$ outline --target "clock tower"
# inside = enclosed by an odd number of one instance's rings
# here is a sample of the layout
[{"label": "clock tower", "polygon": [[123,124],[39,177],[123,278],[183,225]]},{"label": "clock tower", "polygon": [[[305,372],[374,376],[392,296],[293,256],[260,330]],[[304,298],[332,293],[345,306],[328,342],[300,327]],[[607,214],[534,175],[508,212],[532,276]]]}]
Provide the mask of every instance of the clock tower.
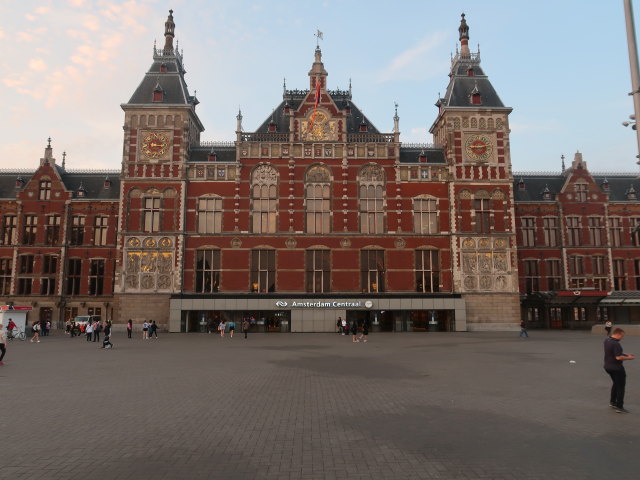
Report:
[{"label": "clock tower", "polygon": [[[184,202],[187,178],[187,163],[192,145],[198,144],[203,127],[195,111],[198,100],[188,91],[181,52],[173,45],[175,28],[172,9],[165,23],[165,41],[162,49],[153,48],[153,62],[128,102],[121,105],[125,113],[123,154],[121,176],[121,200],[119,221],[118,258],[116,285],[116,307],[121,318],[131,318],[135,321],[142,318],[164,318],[169,307],[169,296],[181,289],[182,252],[184,248],[185,212]],[[153,314],[156,309],[165,312]]]},{"label": "clock tower", "polygon": [[504,105],[481,65],[480,52],[472,53],[469,48],[469,27],[463,13],[458,31],[460,46],[452,60],[448,86],[445,95],[437,100],[438,115],[430,130],[434,137],[435,146],[443,149],[450,173],[449,195],[452,200],[451,233],[451,245],[453,256],[454,289],[464,294],[469,309],[467,315],[468,324],[478,329],[505,328],[496,326],[491,313],[497,307],[510,309],[505,318],[519,319],[519,307],[514,208],[513,200],[508,117],[512,109]]}]

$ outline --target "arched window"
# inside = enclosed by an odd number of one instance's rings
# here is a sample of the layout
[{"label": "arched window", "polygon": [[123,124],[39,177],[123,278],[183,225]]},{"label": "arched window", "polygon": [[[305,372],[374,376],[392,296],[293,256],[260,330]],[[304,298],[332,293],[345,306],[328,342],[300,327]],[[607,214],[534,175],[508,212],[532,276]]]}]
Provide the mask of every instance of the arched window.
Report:
[{"label": "arched window", "polygon": [[306,196],[305,200],[306,212],[306,233],[316,234],[330,233],[331,229],[330,220],[331,214],[330,199],[331,195],[330,188],[330,174],[328,169],[323,166],[314,166],[308,170],[306,177]]},{"label": "arched window", "polygon": [[251,193],[252,207],[252,233],[276,233],[277,209],[277,171],[271,165],[260,165],[254,171],[252,175]]},{"label": "arched window", "polygon": [[359,203],[360,233],[375,234],[384,233],[384,175],[382,169],[376,165],[366,165],[361,171],[359,177]]}]

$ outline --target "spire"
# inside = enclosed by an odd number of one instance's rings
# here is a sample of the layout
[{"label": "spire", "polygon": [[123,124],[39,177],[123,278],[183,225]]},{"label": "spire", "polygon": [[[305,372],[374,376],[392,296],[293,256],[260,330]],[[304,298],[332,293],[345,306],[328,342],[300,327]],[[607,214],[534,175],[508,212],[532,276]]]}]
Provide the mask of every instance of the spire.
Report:
[{"label": "spire", "polygon": [[173,21],[173,10],[169,10],[169,15],[165,24],[165,43],[164,47],[165,53],[173,52],[173,41],[175,28],[175,24]]},{"label": "spire", "polygon": [[464,12],[461,15],[461,20],[460,25],[458,29],[459,33],[459,37],[461,50],[460,53],[463,58],[470,58],[470,52],[468,44],[469,40],[469,28],[466,22]]},{"label": "spire", "polygon": [[394,126],[393,133],[397,135],[400,133],[399,128],[399,124],[398,107],[398,103],[396,102],[394,103],[395,109],[395,113],[393,118],[394,122]]},{"label": "spire", "polygon": [[309,70],[310,84],[310,90],[315,92],[316,86],[316,82],[319,81],[320,83],[320,88],[326,89],[326,78],[328,74],[323,65],[322,60],[322,55],[320,47],[316,45],[315,53],[315,57],[314,62],[310,71]]},{"label": "spire", "polygon": [[53,160],[51,142],[51,138],[50,136],[47,140],[47,145],[45,149],[43,158],[40,159],[40,165],[56,164],[54,158]]},{"label": "spire", "polygon": [[63,151],[62,158],[62,162],[61,167],[64,171],[65,168],[66,162],[66,151]]},{"label": "spire", "polygon": [[563,155],[561,155],[561,171],[564,172],[565,170],[565,156]]}]

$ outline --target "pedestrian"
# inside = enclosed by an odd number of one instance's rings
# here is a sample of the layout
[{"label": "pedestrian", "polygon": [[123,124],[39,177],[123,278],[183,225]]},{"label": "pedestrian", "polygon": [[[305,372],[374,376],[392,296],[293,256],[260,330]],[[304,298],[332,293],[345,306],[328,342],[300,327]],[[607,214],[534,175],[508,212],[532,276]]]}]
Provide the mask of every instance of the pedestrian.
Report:
[{"label": "pedestrian", "polygon": [[610,336],[611,334],[612,326],[612,322],[608,320],[605,323],[605,329],[607,336]]},{"label": "pedestrian", "polygon": [[13,318],[9,318],[8,321],[8,323],[6,329],[7,334],[10,333],[14,334],[13,333],[12,331],[15,329],[17,329],[17,325],[16,324],[12,319]]},{"label": "pedestrian", "polygon": [[130,318],[127,322],[127,334],[129,339],[133,338],[132,337],[132,332],[133,326],[132,321]]},{"label": "pedestrian", "polygon": [[67,319],[65,323],[65,334],[68,335],[70,334],[71,330],[71,323],[70,319]]},{"label": "pedestrian", "polygon": [[341,324],[342,332],[341,334],[343,335],[348,334],[348,329],[346,320],[341,319]]},{"label": "pedestrian", "polygon": [[92,339],[94,327],[92,322],[88,321],[90,322],[87,322],[85,330],[86,338],[87,341],[91,341]]},{"label": "pedestrian", "polygon": [[108,321],[105,326],[104,330],[105,336],[103,342],[103,344],[101,348],[113,348],[113,344],[111,342],[111,335],[112,329],[111,322]]},{"label": "pedestrian", "polygon": [[224,337],[226,326],[226,324],[223,319],[219,324],[218,327],[220,334],[220,335],[223,339]]},{"label": "pedestrian", "polygon": [[101,332],[103,328],[102,323],[97,321],[94,322],[93,329],[93,342],[99,342],[100,338],[100,332]]},{"label": "pedestrian", "polygon": [[342,331],[342,321],[341,317],[338,317],[336,324],[336,329],[337,333],[341,333]]},{"label": "pedestrian", "polygon": [[7,338],[7,334],[4,328],[3,324],[0,324],[0,365],[4,365],[3,360],[4,357],[6,353]]},{"label": "pedestrian", "polygon": [[519,336],[529,338],[525,322],[523,319],[520,324],[520,328],[521,328]]},{"label": "pedestrian", "polygon": [[37,322],[33,322],[32,327],[33,335],[31,339],[30,340],[33,344],[34,340],[38,343],[40,343],[40,332],[41,328],[40,323],[36,321]]},{"label": "pedestrian", "polygon": [[357,323],[354,321],[352,321],[350,326],[351,330],[352,338],[352,342],[354,343],[358,342],[357,335]]},{"label": "pedestrian", "polygon": [[51,322],[48,320],[47,320],[44,325],[44,336],[49,336],[49,332],[51,327]]},{"label": "pedestrian", "polygon": [[629,413],[624,407],[624,398],[626,382],[626,373],[623,362],[627,360],[632,360],[636,357],[632,354],[624,354],[620,341],[625,335],[624,329],[619,328],[614,328],[610,336],[605,339],[604,344],[604,370],[608,373],[612,380],[612,386],[610,396],[610,406],[615,409],[616,413]]},{"label": "pedestrian", "polygon": [[152,320],[149,326],[149,338],[152,338],[155,334],[155,338],[158,339],[157,330],[157,325],[155,321],[156,320]]},{"label": "pedestrian", "polygon": [[250,324],[246,317],[244,317],[242,323],[242,329],[244,334],[244,338],[246,339],[249,337],[247,337],[250,326]]},{"label": "pedestrian", "polygon": [[362,339],[365,344],[368,340],[368,324],[365,320],[362,325],[362,334],[358,337],[358,341]]},{"label": "pedestrian", "polygon": [[70,337],[72,338],[76,336],[77,331],[77,327],[75,322],[71,322],[70,327]]},{"label": "pedestrian", "polygon": [[149,324],[146,319],[143,323],[142,330],[143,333],[142,338],[144,339],[148,339],[148,332]]},{"label": "pedestrian", "polygon": [[235,330],[235,321],[232,320],[228,322],[230,338],[234,338],[233,337]]}]

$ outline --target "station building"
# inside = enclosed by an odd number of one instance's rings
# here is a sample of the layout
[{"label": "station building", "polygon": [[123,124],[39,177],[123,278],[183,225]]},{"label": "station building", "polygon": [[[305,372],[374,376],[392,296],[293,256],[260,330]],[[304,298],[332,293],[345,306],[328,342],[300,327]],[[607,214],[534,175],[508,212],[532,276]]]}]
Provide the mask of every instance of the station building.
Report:
[{"label": "station building", "polygon": [[[175,25],[171,10],[165,25],[165,46],[154,50],[152,62],[124,108],[122,170],[109,172],[72,171],[54,158],[50,140],[37,171],[0,171],[0,302],[33,305],[35,317],[61,323],[77,314],[96,314],[120,324],[152,319],[171,332],[202,331],[218,322],[250,320],[254,332],[334,332],[337,318],[369,325],[372,330],[402,332],[512,330],[525,318],[553,328],[547,298],[546,270],[538,268],[539,283],[532,282],[530,258],[541,259],[549,249],[522,237],[532,215],[541,233],[556,210],[559,231],[565,229],[564,202],[573,202],[578,212],[585,202],[600,205],[582,220],[584,233],[611,200],[620,201],[614,210],[638,207],[634,199],[603,194],[602,182],[590,181],[586,200],[578,202],[567,192],[589,172],[581,159],[548,183],[553,199],[538,191],[542,180],[534,174],[513,178],[509,145],[509,107],[504,105],[481,66],[480,53],[469,51],[469,28],[463,15],[458,29],[460,46],[453,58],[445,95],[436,102],[432,127],[433,144],[403,144],[396,109],[393,132],[380,132],[355,101],[353,90],[330,90],[320,48],[316,47],[305,88],[283,91],[282,100],[255,130],[247,130],[238,111],[235,139],[216,143],[200,139],[205,127],[195,111],[199,100],[188,91],[181,53],[173,45]],[[566,271],[554,286],[555,299],[594,284],[586,277],[580,288]],[[568,268],[572,252],[557,244],[554,253],[563,272]],[[609,179],[615,193],[634,177]],[[606,266],[610,281],[600,293],[616,289],[611,263]],[[603,311],[593,304],[587,322]],[[632,262],[630,258],[622,267],[631,276]]]}]

